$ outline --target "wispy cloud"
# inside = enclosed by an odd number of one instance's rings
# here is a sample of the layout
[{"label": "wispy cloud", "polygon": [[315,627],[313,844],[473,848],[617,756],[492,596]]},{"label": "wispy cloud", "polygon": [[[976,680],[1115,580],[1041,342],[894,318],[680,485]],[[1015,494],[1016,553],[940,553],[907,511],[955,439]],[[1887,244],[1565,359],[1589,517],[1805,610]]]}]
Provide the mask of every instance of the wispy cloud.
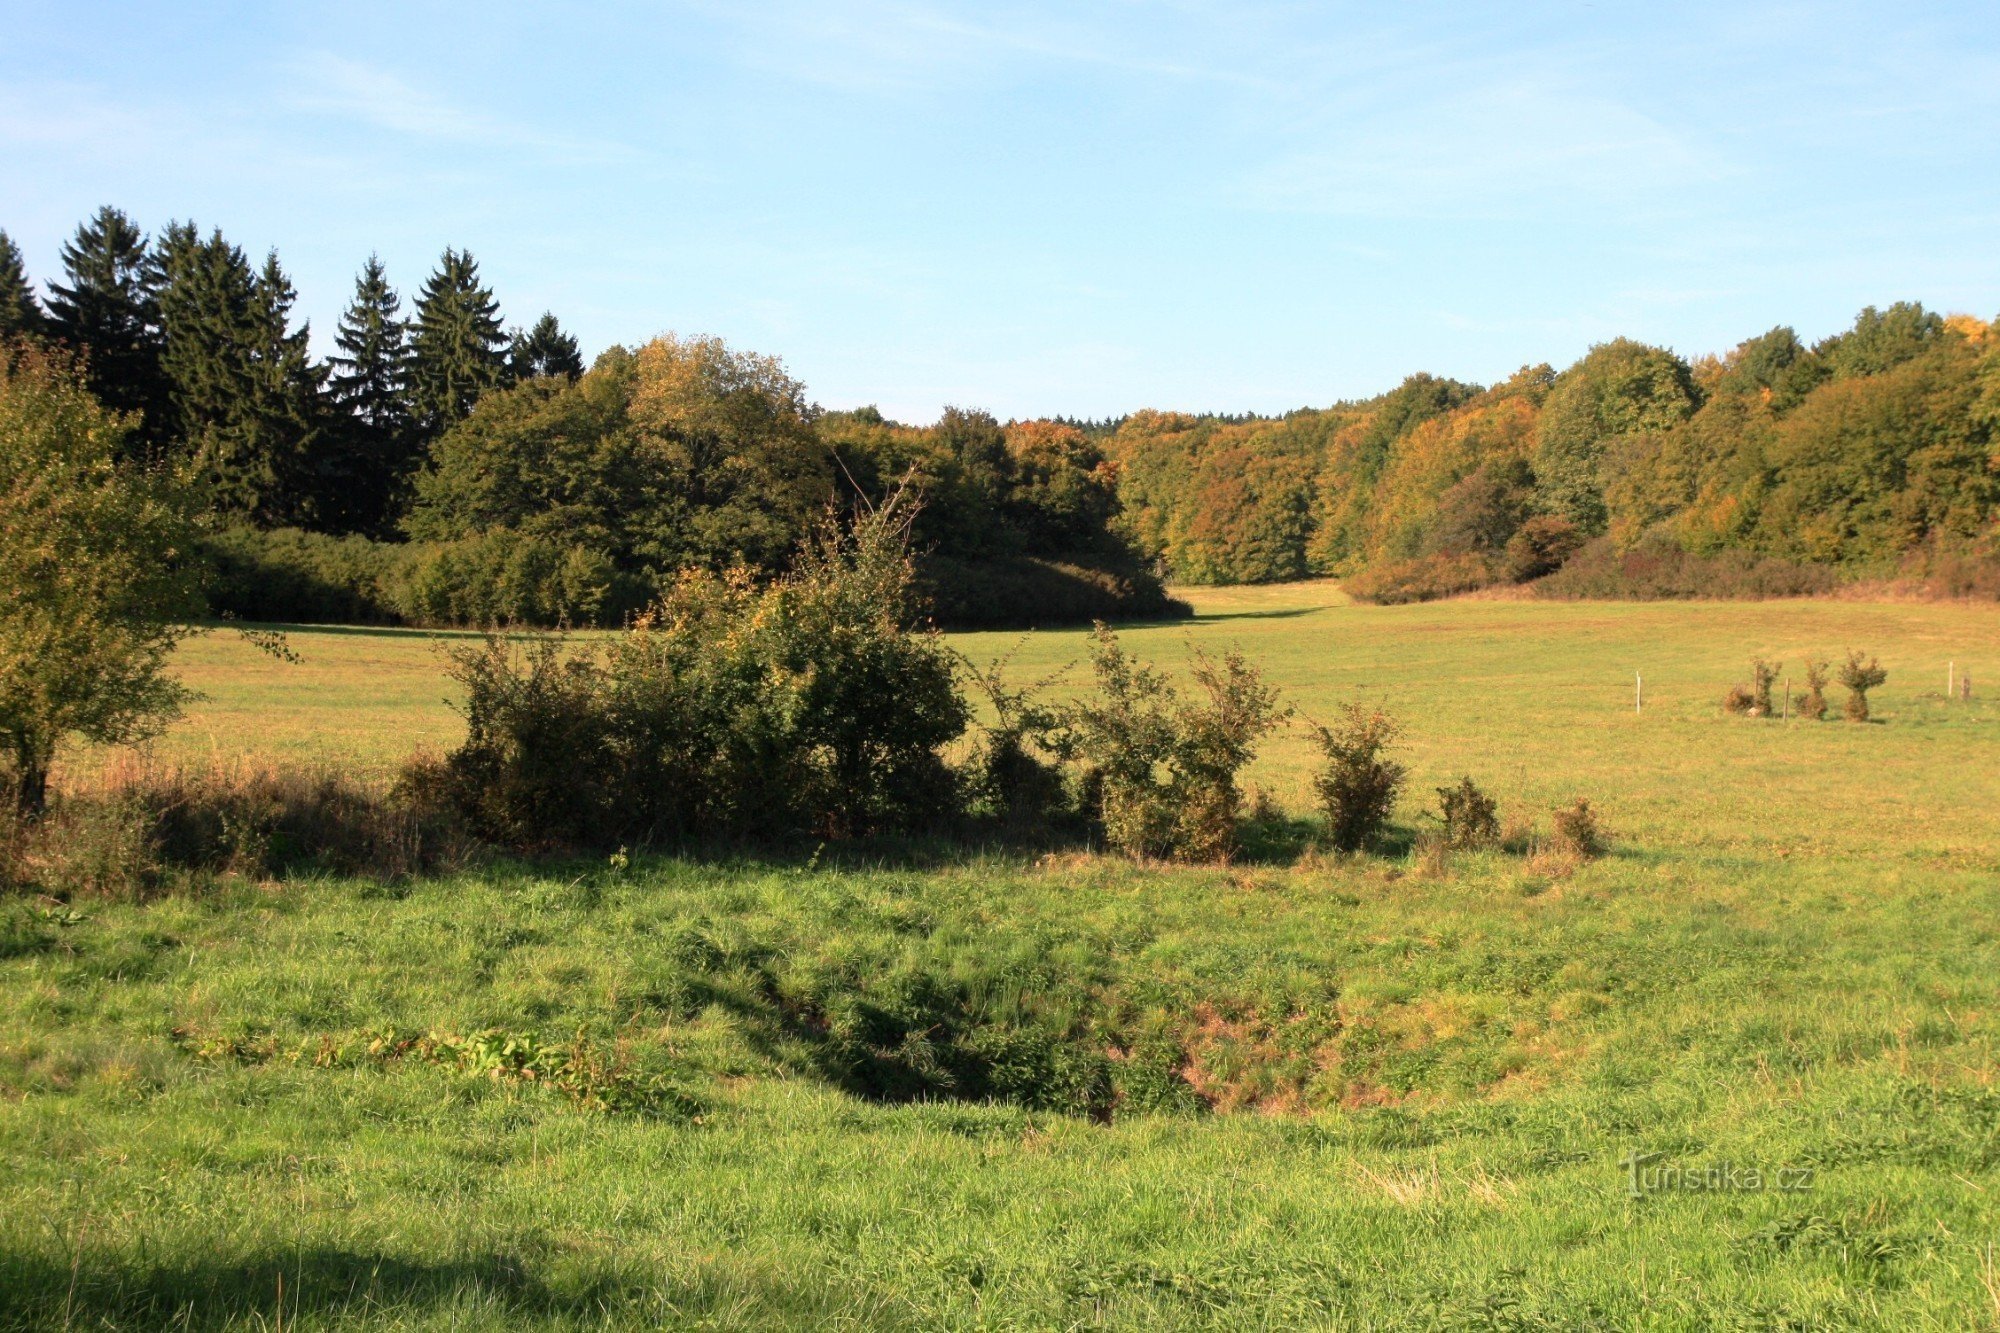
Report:
[{"label": "wispy cloud", "polygon": [[[1212,48],[1197,60],[1164,39],[1156,48],[1134,44],[1129,35],[1064,15],[1011,6],[981,6],[972,19],[930,0],[795,0],[752,8],[719,0],[690,0],[689,7],[737,34],[741,60],[799,81],[847,91],[888,93],[948,90],[972,81],[1001,80],[1011,73],[1064,65],[1089,67],[1159,80],[1273,90],[1279,85],[1265,74],[1215,59]],[[1184,5],[1159,5],[1163,13],[1221,28],[1221,18]]]},{"label": "wispy cloud", "polygon": [[1681,192],[1711,184],[1736,173],[1722,155],[1611,97],[1538,79],[1509,77],[1431,97],[1409,96],[1347,119],[1336,114],[1321,129],[1298,136],[1323,142],[1280,154],[1248,174],[1241,184],[1241,202],[1270,210],[1385,218],[1503,219],[1547,214],[1551,207],[1591,211],[1655,210]]},{"label": "wispy cloud", "polygon": [[396,135],[469,147],[536,150],[570,159],[602,163],[643,157],[639,149],[615,140],[548,132],[532,125],[462,105],[391,70],[327,52],[314,52],[299,58],[290,64],[291,88],[285,100],[296,111],[341,118]]}]

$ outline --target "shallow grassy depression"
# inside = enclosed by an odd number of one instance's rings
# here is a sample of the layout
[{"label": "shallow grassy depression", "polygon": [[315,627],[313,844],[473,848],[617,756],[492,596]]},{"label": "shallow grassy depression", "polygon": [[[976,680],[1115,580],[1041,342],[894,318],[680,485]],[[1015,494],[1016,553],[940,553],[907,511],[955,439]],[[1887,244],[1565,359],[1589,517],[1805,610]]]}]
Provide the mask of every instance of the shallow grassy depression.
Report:
[{"label": "shallow grassy depression", "polygon": [[[1310,718],[1351,699],[1382,704],[1403,721],[1413,782],[1399,820],[1419,826],[1433,787],[1469,772],[1523,820],[1580,795],[1602,808],[1614,855],[1565,877],[1496,853],[1448,863],[1317,858],[1216,869],[1139,869],[1096,858],[963,858],[941,866],[688,863],[506,865],[409,885],[294,880],[148,904],[0,902],[0,1327],[1992,1328],[2000,1318],[2000,818],[2000,618],[1989,609],[1897,604],[1350,606],[1328,585],[1197,593],[1198,620],[1123,635],[1157,661],[1239,644]],[[312,755],[379,769],[455,735],[436,661],[422,635],[297,631],[289,666],[220,633],[189,647],[186,674],[208,697],[162,751]],[[1871,726],[1728,720],[1716,703],[1756,653],[1792,663],[1853,645],[1878,653],[1890,673]],[[1034,679],[1083,654],[1080,634],[964,636],[961,647]],[[1299,731],[1273,740],[1250,780],[1302,815],[1310,749]],[[1948,661],[1975,681],[1970,703],[1943,698]]]}]

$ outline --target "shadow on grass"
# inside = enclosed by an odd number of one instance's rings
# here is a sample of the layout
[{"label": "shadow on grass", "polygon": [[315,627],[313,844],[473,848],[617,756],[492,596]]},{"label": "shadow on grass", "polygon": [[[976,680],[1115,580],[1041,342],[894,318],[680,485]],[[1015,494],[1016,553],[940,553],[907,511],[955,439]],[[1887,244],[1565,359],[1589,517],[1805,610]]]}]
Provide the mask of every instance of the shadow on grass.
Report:
[{"label": "shadow on grass", "polygon": [[[601,1326],[607,1315],[623,1311],[663,1321],[722,1301],[741,1302],[744,1292],[652,1279],[646,1283],[596,1276],[557,1288],[533,1273],[528,1255],[496,1252],[455,1260],[420,1262],[388,1254],[321,1246],[268,1252],[235,1262],[199,1260],[160,1264],[85,1253],[75,1266],[47,1255],[0,1254],[0,1328],[201,1329],[343,1325],[363,1321],[391,1324],[449,1309],[482,1318]],[[806,1311],[826,1303],[807,1292],[769,1291],[775,1306]]]}]

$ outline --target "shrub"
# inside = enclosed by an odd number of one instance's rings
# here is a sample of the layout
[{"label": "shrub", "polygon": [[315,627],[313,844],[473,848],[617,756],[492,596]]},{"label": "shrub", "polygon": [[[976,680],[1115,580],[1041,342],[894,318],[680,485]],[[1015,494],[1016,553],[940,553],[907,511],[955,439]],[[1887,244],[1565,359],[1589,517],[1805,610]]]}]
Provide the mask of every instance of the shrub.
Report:
[{"label": "shrub", "polygon": [[1839,681],[1849,692],[1844,708],[1846,720],[1865,723],[1871,716],[1867,697],[1868,691],[1886,682],[1886,672],[1873,656],[1865,657],[1859,650],[1850,650],[1847,660],[1839,670]]},{"label": "shrub", "polygon": [[610,771],[610,737],[605,705],[607,676],[594,654],[556,636],[507,637],[490,633],[480,645],[448,652],[448,673],[465,692],[457,707],[468,725],[465,741],[447,757],[439,780],[447,798],[480,837],[507,846],[530,850],[602,839],[615,818]]},{"label": "shrub", "polygon": [[1382,756],[1399,732],[1389,715],[1350,704],[1332,727],[1316,726],[1313,732],[1326,762],[1313,780],[1317,796],[1328,823],[1329,835],[1335,847],[1344,852],[1359,851],[1380,835],[1388,819],[1407,774],[1403,766]]},{"label": "shrub", "polygon": [[1546,576],[1558,570],[1586,542],[1585,534],[1570,519],[1553,515],[1542,515],[1527,519],[1506,544],[1504,557],[1506,574],[1514,582],[1526,582]]},{"label": "shrub", "polygon": [[1217,661],[1197,651],[1190,671],[1205,698],[1187,699],[1159,673],[1128,658],[1108,627],[1096,626],[1090,656],[1098,691],[1064,709],[1061,752],[1083,764],[1086,799],[1101,823],[1107,842],[1129,855],[1195,861],[1220,860],[1234,854],[1241,797],[1234,778],[1253,756],[1256,742],[1284,716],[1274,692],[1235,650]]},{"label": "shrub", "polygon": [[1500,827],[1497,815],[1497,803],[1479,788],[1467,775],[1457,787],[1437,788],[1445,845],[1452,850],[1477,850],[1496,845],[1500,838]]},{"label": "shrub", "polygon": [[1557,599],[1654,600],[1687,599],[1750,600],[1818,595],[1834,590],[1839,578],[1831,568],[1799,564],[1734,548],[1709,556],[1691,554],[1662,533],[1651,533],[1629,549],[1622,549],[1608,537],[1595,539],[1576,553],[1561,569],[1534,583],[1536,596]]},{"label": "shrub", "polygon": [[1823,720],[1829,710],[1825,692],[1828,682],[1831,663],[1823,659],[1808,659],[1805,665],[1806,689],[1796,694],[1793,701],[1795,710],[1801,718],[1816,721]]},{"label": "shrub", "polygon": [[1732,685],[1723,697],[1723,705],[1725,712],[1737,716],[1751,716],[1755,707],[1755,693],[1750,685],[1739,682]]},{"label": "shrub", "polygon": [[1434,555],[1370,568],[1345,580],[1342,588],[1358,601],[1386,605],[1407,604],[1454,596],[1484,588],[1501,580],[1486,557],[1466,552]]},{"label": "shrub", "polygon": [[1747,715],[1758,717],[1770,717],[1774,711],[1772,688],[1781,669],[1781,663],[1768,662],[1761,658],[1753,658],[1752,667],[1751,706]]},{"label": "shrub", "polygon": [[1067,821],[1073,810],[1059,754],[1060,711],[1037,702],[1046,680],[1023,689],[1010,689],[1004,681],[1005,658],[981,668],[966,661],[967,676],[985,694],[995,720],[981,726],[978,743],[961,769],[969,812],[1016,833],[1045,829]]},{"label": "shrub", "polygon": [[952,657],[937,634],[904,629],[910,571],[904,548],[906,521],[886,506],[845,530],[829,522],[801,549],[792,572],[760,588],[748,572],[687,571],[659,604],[601,650],[542,635],[517,644],[498,638],[454,656],[454,675],[466,689],[467,743],[447,759],[449,791],[481,833],[511,846],[598,845],[689,836],[846,836],[922,825],[958,809],[957,783],[940,754],[968,722]]},{"label": "shrub", "polygon": [[1585,861],[1600,858],[1606,849],[1596,817],[1587,799],[1579,798],[1574,804],[1554,812],[1552,849],[1559,855],[1572,860]]}]

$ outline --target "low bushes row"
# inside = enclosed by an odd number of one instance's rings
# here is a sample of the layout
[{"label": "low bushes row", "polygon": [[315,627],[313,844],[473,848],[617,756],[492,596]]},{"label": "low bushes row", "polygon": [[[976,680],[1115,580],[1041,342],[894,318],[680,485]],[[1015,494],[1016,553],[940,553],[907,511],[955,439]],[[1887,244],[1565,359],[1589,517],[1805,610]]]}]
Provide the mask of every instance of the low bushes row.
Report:
[{"label": "low bushes row", "polygon": [[[466,862],[478,849],[455,812],[428,799],[421,786],[409,782],[368,785],[328,768],[243,761],[203,765],[120,762],[82,788],[64,791],[41,819],[0,819],[0,886],[93,896],[142,899],[187,883],[225,875],[261,879],[308,871],[392,879]],[[410,771],[421,773],[428,762],[419,760]]]},{"label": "low bushes row", "polygon": [[[211,607],[218,616],[261,622],[369,624],[486,628],[493,625],[603,627],[623,625],[660,593],[655,577],[620,569],[602,552],[504,528],[449,541],[385,543],[358,536],[337,537],[291,529],[231,529],[210,536]],[[1064,559],[1006,556],[975,563],[935,556],[917,561],[911,599],[940,624],[968,628],[1085,624],[1098,620],[1183,618],[1192,613],[1186,604],[1166,595],[1158,583],[1123,557],[1098,555]]]},{"label": "low bushes row", "polygon": [[1707,556],[1688,552],[1666,537],[1649,537],[1630,549],[1621,549],[1609,539],[1601,536],[1582,548],[1558,570],[1533,584],[1537,597],[1568,600],[1662,600],[1691,599],[1754,600],[1818,595],[1831,592],[1840,584],[1837,572],[1828,566],[1808,565],[1734,549]]},{"label": "low bushes row", "polygon": [[336,537],[290,529],[266,531],[239,529],[214,534],[208,546],[215,575],[210,588],[211,609],[225,617],[266,622],[483,626],[499,624],[613,626],[643,605],[652,591],[648,584],[616,569],[604,554],[504,529],[445,542],[381,543],[359,536]]},{"label": "low bushes row", "polygon": [[1774,699],[1773,691],[1780,679],[1784,664],[1754,657],[1750,682],[1735,683],[1723,697],[1724,710],[1733,715],[1757,718],[1794,715],[1809,721],[1824,720],[1830,709],[1825,689],[1835,677],[1847,692],[1842,715],[1851,722],[1867,722],[1872,717],[1867,694],[1887,680],[1887,672],[1874,657],[1852,649],[1837,669],[1829,659],[1809,658],[1804,665],[1805,689]]},{"label": "low bushes row", "polygon": [[[448,655],[461,690],[466,739],[445,757],[413,759],[393,785],[371,790],[329,772],[264,768],[147,770],[64,799],[47,818],[15,828],[7,855],[10,879],[90,892],[143,896],[177,872],[270,875],[302,867],[394,878],[481,845],[527,853],[713,843],[772,845],[887,835],[1008,837],[1043,843],[1084,837],[1136,858],[1218,863],[1238,854],[1245,802],[1237,780],[1263,738],[1291,713],[1241,654],[1193,655],[1185,684],[1133,658],[1102,623],[1089,641],[1090,687],[1062,703],[1005,684],[1000,665],[969,672],[935,628],[911,629],[913,585],[906,516],[885,508],[848,527],[830,522],[815,532],[778,579],[691,570],[619,635],[494,634]],[[1327,762],[1317,784],[1330,842],[1344,853],[1377,841],[1405,776],[1383,753],[1395,734],[1389,719],[1354,707],[1316,733]],[[967,675],[987,692],[992,719],[974,728]],[[1451,816],[1460,842],[1469,838],[1463,809]]]}]

